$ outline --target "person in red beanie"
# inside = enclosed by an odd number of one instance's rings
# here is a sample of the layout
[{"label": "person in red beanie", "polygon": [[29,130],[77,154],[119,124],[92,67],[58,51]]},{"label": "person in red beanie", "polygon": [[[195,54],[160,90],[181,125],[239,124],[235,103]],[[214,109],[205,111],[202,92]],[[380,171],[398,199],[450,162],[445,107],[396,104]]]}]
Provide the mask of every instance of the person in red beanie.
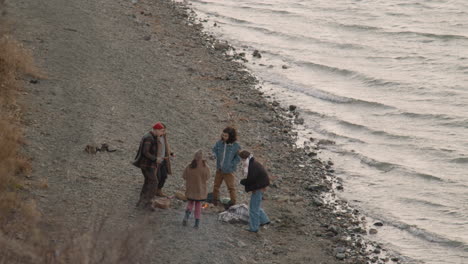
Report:
[{"label": "person in red beanie", "polygon": [[141,169],[144,177],[144,183],[140,194],[140,198],[137,204],[139,206],[147,207],[155,196],[164,196],[161,189],[163,187],[168,174],[172,174],[169,157],[170,149],[167,142],[166,129],[165,125],[159,122],[152,126],[152,131],[147,132],[142,138],[135,160],[131,163]]}]

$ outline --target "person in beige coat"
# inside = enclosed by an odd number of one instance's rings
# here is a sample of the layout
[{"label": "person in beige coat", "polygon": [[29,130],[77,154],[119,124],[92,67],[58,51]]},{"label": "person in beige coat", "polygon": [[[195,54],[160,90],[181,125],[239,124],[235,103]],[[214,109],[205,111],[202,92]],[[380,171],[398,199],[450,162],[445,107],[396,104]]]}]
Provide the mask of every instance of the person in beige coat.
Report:
[{"label": "person in beige coat", "polygon": [[182,223],[185,227],[189,218],[191,214],[193,208],[195,207],[194,213],[195,219],[195,223],[194,228],[199,228],[201,214],[201,210],[202,202],[206,200],[207,196],[207,182],[210,176],[210,170],[203,157],[203,152],[199,149],[195,154],[194,158],[190,164],[186,167],[183,173],[183,178],[186,183],[186,191],[185,195],[188,200],[184,218]]}]

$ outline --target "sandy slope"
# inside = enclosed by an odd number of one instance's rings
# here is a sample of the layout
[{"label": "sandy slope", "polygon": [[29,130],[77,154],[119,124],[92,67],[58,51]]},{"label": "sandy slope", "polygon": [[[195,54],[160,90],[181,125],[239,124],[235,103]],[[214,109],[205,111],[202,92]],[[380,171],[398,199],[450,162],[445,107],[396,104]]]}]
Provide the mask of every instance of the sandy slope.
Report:
[{"label": "sandy slope", "polygon": [[[322,230],[315,218],[316,210],[308,207],[306,203],[286,204],[270,199],[265,200],[265,206],[272,219],[282,221],[255,235],[243,231],[243,226],[223,224],[216,220],[217,213],[211,209],[203,215],[201,230],[196,231],[180,225],[183,212],[182,203],[175,202],[172,209],[146,213],[135,208],[143,178],[140,171],[129,164],[135,153],[140,138],[156,120],[168,124],[172,147],[177,155],[174,165],[174,175],[168,179],[166,193],[182,189],[181,172],[197,148],[209,149],[218,138],[222,127],[234,122],[239,128],[241,146],[254,150],[275,175],[284,180],[280,189],[270,188],[269,197],[282,193],[289,195],[296,193],[294,182],[288,179],[303,172],[286,157],[290,149],[283,125],[256,91],[250,88],[253,81],[241,71],[238,64],[226,61],[220,52],[206,47],[195,27],[185,25],[184,16],[167,1],[144,1],[136,5],[120,0],[50,0],[36,1],[16,0],[9,2],[12,15],[17,22],[16,33],[20,40],[33,49],[39,65],[50,78],[27,86],[28,94],[24,99],[27,115],[27,152],[33,159],[33,181],[48,180],[49,189],[35,191],[44,220],[43,228],[57,246],[63,245],[72,234],[82,234],[106,217],[105,230],[117,234],[132,226],[144,225],[143,240],[146,250],[134,259],[141,263],[333,263],[337,260],[325,251],[330,248],[330,242],[313,234]],[[86,145],[108,143],[116,152],[91,155],[83,151]],[[242,201],[246,202],[248,198],[239,187]]]}]

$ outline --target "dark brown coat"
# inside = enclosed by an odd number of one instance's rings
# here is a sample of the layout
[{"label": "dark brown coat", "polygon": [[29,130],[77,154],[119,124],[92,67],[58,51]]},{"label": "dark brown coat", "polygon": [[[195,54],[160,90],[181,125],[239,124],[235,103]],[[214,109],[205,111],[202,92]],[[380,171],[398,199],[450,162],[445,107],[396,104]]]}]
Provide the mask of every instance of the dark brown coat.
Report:
[{"label": "dark brown coat", "polygon": [[[144,167],[148,167],[157,168],[157,161],[156,163],[157,156],[157,146],[158,142],[157,137],[150,132],[147,132],[143,137],[140,144],[136,157],[132,164],[140,168]],[[166,157],[165,157],[168,173],[168,174],[172,174],[171,162],[170,160],[171,150],[167,139],[167,135],[164,136],[165,141],[166,151]]]}]

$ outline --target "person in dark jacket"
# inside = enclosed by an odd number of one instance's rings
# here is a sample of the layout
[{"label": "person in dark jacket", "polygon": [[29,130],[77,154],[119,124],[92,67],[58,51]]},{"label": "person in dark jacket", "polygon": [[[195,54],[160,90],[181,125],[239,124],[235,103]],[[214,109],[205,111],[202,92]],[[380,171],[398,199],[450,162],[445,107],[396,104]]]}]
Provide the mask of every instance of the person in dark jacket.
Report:
[{"label": "person in dark jacket", "polygon": [[158,142],[160,137],[165,134],[164,126],[160,123],[156,123],[153,127],[151,131],[147,132],[142,139],[135,159],[132,163],[135,167],[141,168],[144,178],[144,183],[140,194],[140,198],[136,206],[141,206],[145,207],[149,206],[151,201],[157,194],[159,181],[157,175],[158,165],[161,161],[158,162]]},{"label": "person in dark jacket", "polygon": [[261,203],[263,195],[263,193],[270,184],[269,176],[262,164],[255,160],[252,154],[245,150],[239,153],[240,158],[242,159],[243,165],[243,173],[246,178],[242,179],[240,183],[245,186],[245,192],[251,192],[251,197],[249,207],[249,227],[247,230],[251,232],[258,232],[259,227],[270,223],[269,218],[261,207]]}]

